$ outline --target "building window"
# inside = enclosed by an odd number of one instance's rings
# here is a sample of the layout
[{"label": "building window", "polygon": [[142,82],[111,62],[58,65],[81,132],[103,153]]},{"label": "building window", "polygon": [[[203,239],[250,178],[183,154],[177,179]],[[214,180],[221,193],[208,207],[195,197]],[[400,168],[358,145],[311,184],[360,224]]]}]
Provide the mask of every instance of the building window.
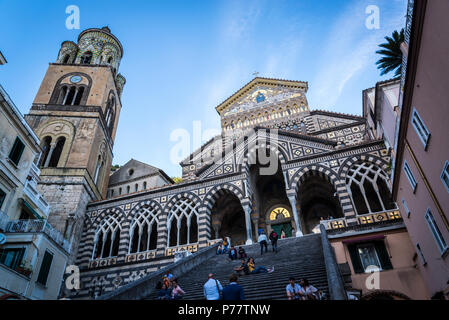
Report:
[{"label": "building window", "polygon": [[393,268],[391,261],[383,240],[379,241],[375,241],[348,245],[348,249],[351,259],[355,274],[356,273],[362,273],[371,272],[375,268],[382,270],[388,270]]},{"label": "building window", "polygon": [[112,257],[118,255],[119,245],[120,242],[121,226],[120,222],[117,217],[113,216],[109,216],[105,218],[97,230],[95,236],[94,243],[93,258],[95,259]]},{"label": "building window", "polygon": [[412,116],[411,121],[413,126],[424,146],[426,148],[430,137],[430,133],[424,124],[418,113],[414,107],[412,114]]},{"label": "building window", "polygon": [[44,286],[47,284],[47,281],[51,266],[53,258],[53,254],[48,251],[45,251],[45,252],[40,269],[37,280],[37,283],[39,283]]},{"label": "building window", "polygon": [[410,218],[410,214],[411,214],[409,209],[404,198],[402,198],[402,202],[407,218]]},{"label": "building window", "polygon": [[19,162],[24,150],[25,146],[23,142],[17,137],[16,138],[16,139],[11,150],[9,155],[9,159],[16,165],[18,165]]},{"label": "building window", "polygon": [[63,64],[67,64],[69,60],[70,56],[71,55],[66,54],[63,59]]},{"label": "building window", "polygon": [[143,183],[143,190],[146,190],[147,188],[147,183],[145,180]]},{"label": "building window", "polygon": [[387,185],[388,177],[382,169],[373,163],[361,162],[362,163],[357,163],[349,168],[346,178],[346,183],[349,194],[352,200],[357,213],[358,214],[362,214],[378,212],[396,208]]},{"label": "building window", "polygon": [[6,193],[1,189],[0,190],[0,211],[2,207],[6,197]]},{"label": "building window", "polygon": [[157,245],[157,234],[158,236],[157,227],[158,223],[157,214],[157,210],[148,206],[141,209],[136,215],[131,224],[130,231],[130,238],[131,240],[129,250],[130,253],[142,252],[150,250],[156,249]]},{"label": "building window", "polygon": [[406,175],[412,187],[413,191],[414,192],[415,192],[417,184],[416,180],[407,162],[407,161],[404,160],[404,164],[403,168]]},{"label": "building window", "polygon": [[119,191],[119,195],[123,194],[122,193],[122,188],[120,186]]},{"label": "building window", "polygon": [[426,213],[425,218],[430,229],[441,254],[443,254],[447,251],[448,247],[448,246],[439,229],[429,208]]},{"label": "building window", "polygon": [[127,194],[131,193],[130,192],[130,186],[127,186]]},{"label": "building window", "polygon": [[83,64],[90,64],[92,60],[93,55],[91,51],[89,51],[87,52],[81,56],[80,63]]},{"label": "building window", "polygon": [[25,248],[0,248],[0,263],[14,270],[18,267],[19,267],[22,261],[25,252]]},{"label": "building window", "polygon": [[138,190],[138,184],[135,184],[135,192],[139,191]]},{"label": "building window", "polygon": [[176,203],[171,210],[167,218],[168,238],[167,242],[170,247],[194,243],[198,242],[198,205],[194,204],[191,200],[184,198]]},{"label": "building window", "polygon": [[449,162],[447,159],[445,162],[441,176],[441,179],[448,193],[449,191]]},{"label": "building window", "polygon": [[65,137],[61,137],[57,139],[56,144],[51,154],[51,157],[49,162],[48,167],[57,167],[63,150],[66,139]]}]

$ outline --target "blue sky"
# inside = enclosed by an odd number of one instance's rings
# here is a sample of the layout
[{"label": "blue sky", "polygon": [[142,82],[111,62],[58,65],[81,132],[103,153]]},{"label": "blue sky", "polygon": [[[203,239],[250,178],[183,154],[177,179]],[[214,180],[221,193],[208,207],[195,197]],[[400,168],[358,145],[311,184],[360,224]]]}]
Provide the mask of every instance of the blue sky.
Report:
[{"label": "blue sky", "polygon": [[[55,62],[61,43],[66,40],[76,41],[78,34],[85,28],[108,26],[125,47],[120,72],[128,79],[122,97],[123,106],[114,148],[114,164],[123,164],[132,158],[160,167],[171,176],[181,176],[180,166],[170,161],[170,151],[176,142],[170,141],[170,133],[179,128],[193,132],[193,121],[201,121],[202,130],[219,129],[219,117],[215,110],[216,106],[253,78],[253,72],[258,71],[260,76],[305,81],[309,83],[308,101],[311,108],[360,115],[362,108],[362,90],[374,86],[376,82],[389,78],[392,74],[381,77],[375,65],[377,45],[388,35],[405,24],[406,0],[345,1],[341,0],[254,0],[236,1],[232,0],[184,1],[122,1],[38,0],[28,1],[0,0],[0,49],[8,61],[7,65],[0,67],[0,82],[23,114],[27,113],[50,62]],[[64,26],[67,15],[64,11],[68,5],[77,5],[80,9],[81,30],[69,30]],[[380,28],[370,30],[365,27],[366,14],[365,10],[368,5],[377,5],[380,10]]]}]

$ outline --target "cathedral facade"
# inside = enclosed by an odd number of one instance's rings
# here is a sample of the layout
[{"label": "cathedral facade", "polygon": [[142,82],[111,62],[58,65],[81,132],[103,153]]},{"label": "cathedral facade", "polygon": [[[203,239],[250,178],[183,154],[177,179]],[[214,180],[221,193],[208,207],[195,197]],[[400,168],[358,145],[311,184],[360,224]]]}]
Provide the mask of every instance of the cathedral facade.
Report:
[{"label": "cathedral facade", "polygon": [[[26,118],[40,139],[44,153],[39,161],[42,171],[40,190],[52,206],[51,222],[73,243],[72,260],[81,270],[81,289],[73,294],[80,298],[95,297],[134,281],[173,262],[175,253],[182,251],[196,252],[229,236],[232,244],[242,245],[255,243],[260,231],[275,231],[288,237],[300,237],[317,231],[323,222],[330,233],[361,230],[367,225],[397,223],[403,220],[395,204],[391,201],[389,175],[390,152],[382,141],[370,136],[365,117],[311,109],[307,100],[308,82],[256,77],[216,107],[221,120],[222,133],[206,143],[181,162],[183,182],[175,184],[161,169],[147,167],[133,160],[109,182],[114,140],[121,108],[121,94],[126,80],[118,72],[124,48],[107,27],[100,29],[89,29],[81,32],[77,43],[67,41],[62,44],[56,63],[51,63],[31,109]],[[160,182],[153,185],[144,180],[148,176]],[[142,174],[137,178],[133,164],[138,165]]]}]

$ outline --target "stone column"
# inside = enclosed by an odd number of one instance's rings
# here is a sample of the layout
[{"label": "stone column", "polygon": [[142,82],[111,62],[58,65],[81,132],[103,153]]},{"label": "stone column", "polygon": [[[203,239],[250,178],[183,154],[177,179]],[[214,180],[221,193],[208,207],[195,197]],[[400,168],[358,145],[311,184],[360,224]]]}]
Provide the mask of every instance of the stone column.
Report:
[{"label": "stone column", "polygon": [[249,204],[244,204],[243,207],[245,214],[246,229],[247,235],[247,239],[246,244],[249,245],[253,243],[252,238],[251,215],[251,205]]},{"label": "stone column", "polygon": [[48,167],[50,160],[52,156],[52,154],[56,146],[56,143],[51,143],[50,145],[50,149],[45,162],[44,167]]},{"label": "stone column", "polygon": [[299,217],[296,206],[296,199],[295,195],[289,195],[288,198],[290,202],[292,209],[295,222],[296,230],[296,237],[304,236],[303,235],[300,225]]}]

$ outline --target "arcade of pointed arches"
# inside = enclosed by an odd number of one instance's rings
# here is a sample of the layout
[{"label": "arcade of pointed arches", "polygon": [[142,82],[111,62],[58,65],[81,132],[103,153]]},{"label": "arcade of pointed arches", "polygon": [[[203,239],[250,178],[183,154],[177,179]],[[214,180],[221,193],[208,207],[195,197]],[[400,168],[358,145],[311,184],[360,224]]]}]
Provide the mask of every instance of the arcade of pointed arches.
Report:
[{"label": "arcade of pointed arches", "polygon": [[[166,246],[171,247],[199,243],[199,212],[201,207],[205,207],[211,217],[210,238],[222,238],[229,235],[236,243],[243,244],[248,237],[245,216],[245,211],[242,204],[245,200],[241,190],[231,184],[224,184],[210,189],[202,202],[198,197],[189,193],[179,194],[171,199],[165,209],[166,217],[162,215],[162,210],[152,206],[144,206],[137,211],[131,223],[129,236],[128,253],[142,252],[157,249],[158,227],[163,225],[160,217],[164,217],[166,226],[167,236]],[[343,217],[342,209],[336,188],[339,180],[336,173],[323,167],[312,166],[314,169],[304,168],[291,185],[294,189],[298,200],[294,204],[299,214],[299,224],[304,234],[315,232],[315,227],[322,219]],[[378,209],[385,210],[393,209],[394,204],[391,199],[387,185],[387,176],[381,167],[377,164],[363,159],[349,164],[345,178],[346,186],[355,210],[359,214],[374,212]],[[112,257],[117,254],[121,228],[119,219],[112,216],[106,216],[96,231],[93,257],[99,258]],[[269,232],[273,230],[280,231],[279,226],[289,229],[288,224],[294,229],[295,223],[290,203],[273,204],[268,211],[259,212],[259,219],[263,214],[265,222],[262,226]],[[255,232],[257,226],[251,217],[251,229]],[[366,195],[367,191],[373,191],[371,195]],[[256,234],[252,233],[251,238]]]}]

